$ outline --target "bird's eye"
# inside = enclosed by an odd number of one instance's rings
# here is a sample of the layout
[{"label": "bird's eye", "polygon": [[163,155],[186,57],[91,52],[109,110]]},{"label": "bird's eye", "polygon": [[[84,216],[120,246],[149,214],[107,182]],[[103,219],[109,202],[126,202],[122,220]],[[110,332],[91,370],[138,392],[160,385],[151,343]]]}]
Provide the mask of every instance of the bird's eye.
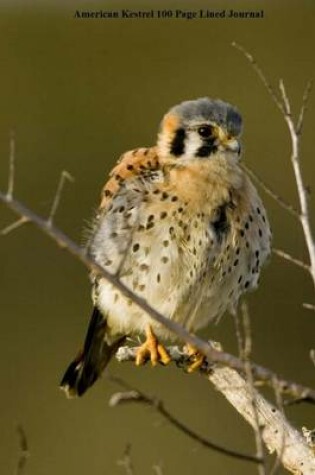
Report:
[{"label": "bird's eye", "polygon": [[198,129],[198,134],[203,138],[208,138],[212,136],[213,134],[213,130],[212,126],[208,125],[203,125],[205,126],[200,126]]}]

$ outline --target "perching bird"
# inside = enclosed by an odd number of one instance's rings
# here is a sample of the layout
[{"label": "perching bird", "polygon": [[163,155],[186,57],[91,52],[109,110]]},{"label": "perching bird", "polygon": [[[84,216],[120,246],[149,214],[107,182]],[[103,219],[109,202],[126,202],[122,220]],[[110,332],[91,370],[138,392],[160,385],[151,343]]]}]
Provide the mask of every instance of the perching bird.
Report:
[{"label": "perching bird", "polygon": [[[184,102],[172,108],[163,118],[156,147],[138,149],[125,153],[111,173],[110,178],[103,190],[101,202],[88,245],[88,251],[97,263],[112,273],[117,273],[128,287],[166,317],[178,322],[192,333],[220,318],[227,309],[235,309],[241,293],[256,287],[262,265],[270,252],[270,230],[264,207],[254,186],[239,165],[242,119],[236,108],[220,100],[202,98]],[[146,340],[138,350],[136,364],[140,365],[149,357],[153,365],[160,361],[165,364],[171,359],[159,340],[174,337],[167,329],[152,319],[134,303],[123,295],[103,278],[95,274],[92,276],[94,309],[83,349],[67,370],[60,385],[68,396],[82,395],[98,378],[110,359],[127,335],[146,335]],[[202,361],[197,357],[197,365]]]}]

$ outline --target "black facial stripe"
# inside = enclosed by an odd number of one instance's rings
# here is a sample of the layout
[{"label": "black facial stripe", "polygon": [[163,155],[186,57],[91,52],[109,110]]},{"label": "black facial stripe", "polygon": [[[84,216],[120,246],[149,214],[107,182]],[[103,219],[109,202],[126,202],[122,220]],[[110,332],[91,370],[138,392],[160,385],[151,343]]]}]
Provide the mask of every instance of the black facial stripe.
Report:
[{"label": "black facial stripe", "polygon": [[215,145],[214,144],[215,139],[213,138],[204,142],[204,143],[205,144],[198,148],[195,154],[196,157],[207,157],[211,155],[213,153],[217,151],[217,146]]},{"label": "black facial stripe", "polygon": [[171,154],[177,157],[178,157],[184,154],[185,148],[185,142],[186,134],[185,129],[181,128],[179,128],[176,132],[172,142],[171,141],[171,146],[170,150]]}]

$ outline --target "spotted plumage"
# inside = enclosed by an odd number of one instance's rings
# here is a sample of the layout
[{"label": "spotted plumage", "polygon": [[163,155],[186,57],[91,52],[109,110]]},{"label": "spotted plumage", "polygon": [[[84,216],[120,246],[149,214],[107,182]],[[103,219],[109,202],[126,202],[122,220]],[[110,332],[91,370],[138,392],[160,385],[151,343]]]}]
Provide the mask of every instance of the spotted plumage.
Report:
[{"label": "spotted plumage", "polygon": [[[175,320],[193,332],[220,318],[227,309],[234,310],[241,294],[257,286],[260,270],[270,251],[270,230],[265,210],[254,186],[239,166],[240,150],[241,116],[234,107],[221,101],[204,98],[194,101],[187,101],[171,109],[163,118],[156,147],[142,148],[125,153],[111,173],[102,193],[101,202],[88,245],[88,252],[102,266],[119,277],[129,288],[168,318]],[[92,383],[87,376],[92,367],[105,367],[97,360],[108,359],[108,352],[124,335],[147,334],[149,341],[174,337],[166,329],[152,319],[104,279],[93,274],[93,299],[98,321],[101,328],[93,342],[93,336],[70,371],[61,384],[69,394],[82,394]],[[145,351],[156,351],[154,359],[168,360],[162,351],[144,347],[137,362],[143,362]]]}]

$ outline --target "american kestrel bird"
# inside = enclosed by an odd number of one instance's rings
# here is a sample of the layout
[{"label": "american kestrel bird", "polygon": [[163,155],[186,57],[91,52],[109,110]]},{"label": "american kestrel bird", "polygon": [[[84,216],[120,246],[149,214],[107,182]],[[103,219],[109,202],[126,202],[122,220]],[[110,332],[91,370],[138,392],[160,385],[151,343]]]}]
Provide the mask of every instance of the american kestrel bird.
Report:
[{"label": "american kestrel bird", "polygon": [[[255,187],[239,165],[241,148],[239,143],[242,125],[241,115],[235,107],[220,100],[201,98],[196,100],[183,102],[169,110],[162,120],[156,146],[136,149],[122,155],[103,190],[102,197],[87,247],[89,253],[100,266],[119,277],[124,284],[166,317],[179,323],[192,333],[221,317],[226,310],[235,308],[242,293],[257,286],[260,270],[270,251],[271,234],[265,209]],[[94,308],[83,349],[68,368],[61,383],[68,396],[82,395],[98,378],[112,356],[128,335],[146,335],[146,340],[137,351],[136,364],[140,365],[150,358],[153,365],[160,361],[165,364],[169,362],[169,356],[161,341],[174,336],[164,327],[152,319],[131,300],[124,296],[101,276],[92,274]]]}]

